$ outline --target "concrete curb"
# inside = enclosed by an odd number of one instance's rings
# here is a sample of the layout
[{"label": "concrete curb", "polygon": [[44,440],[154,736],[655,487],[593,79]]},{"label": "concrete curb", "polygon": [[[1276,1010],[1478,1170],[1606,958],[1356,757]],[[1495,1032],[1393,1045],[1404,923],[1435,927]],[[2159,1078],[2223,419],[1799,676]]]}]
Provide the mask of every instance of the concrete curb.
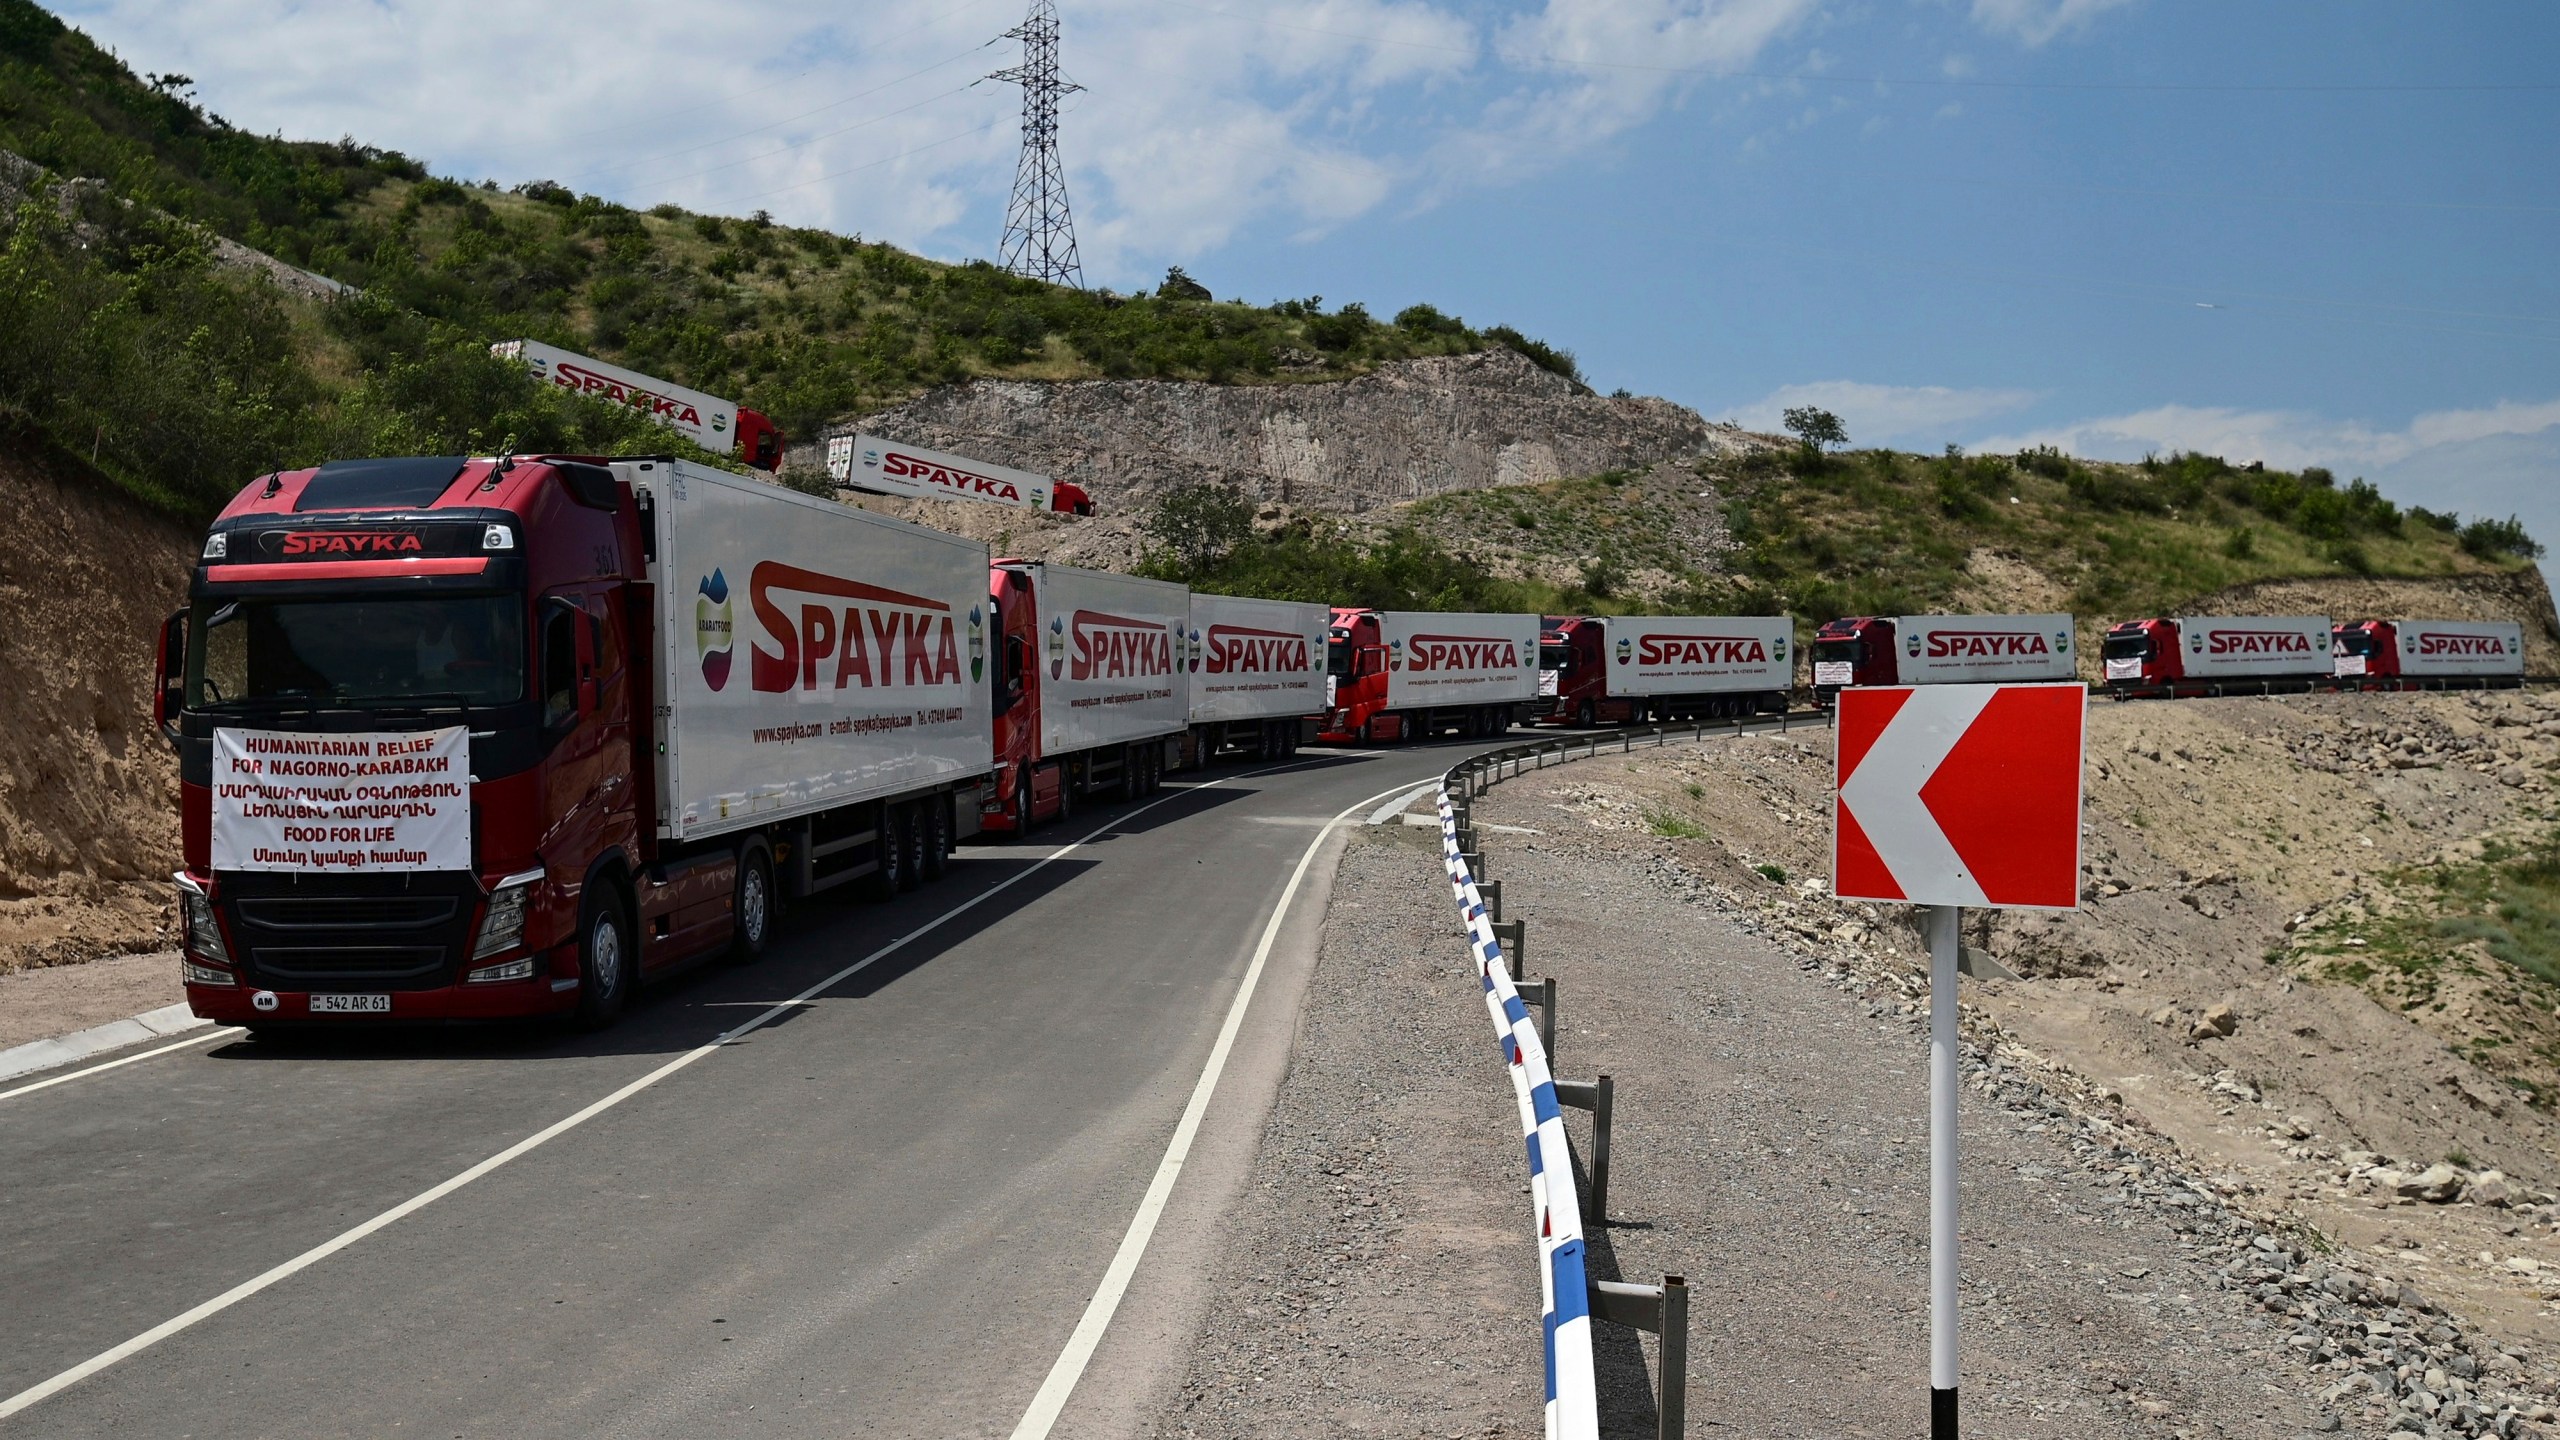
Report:
[{"label": "concrete curb", "polygon": [[73,1033],[29,1042],[0,1052],[0,1081],[71,1063],[127,1046],[204,1027],[213,1023],[192,1014],[186,1002],[182,1002]]}]

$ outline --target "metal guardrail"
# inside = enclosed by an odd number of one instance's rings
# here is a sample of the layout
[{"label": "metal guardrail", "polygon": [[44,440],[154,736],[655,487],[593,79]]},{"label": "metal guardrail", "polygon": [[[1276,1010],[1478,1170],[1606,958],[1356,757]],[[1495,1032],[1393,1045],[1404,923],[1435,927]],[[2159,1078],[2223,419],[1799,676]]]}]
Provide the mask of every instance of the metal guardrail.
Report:
[{"label": "metal guardrail", "polygon": [[[1444,774],[1438,798],[1447,870],[1510,1075],[1519,1094],[1539,1234],[1546,1343],[1546,1434],[1553,1440],[1581,1440],[1599,1433],[1589,1325],[1595,1318],[1658,1334],[1657,1431],[1662,1440],[1680,1436],[1684,1428],[1688,1296],[1683,1277],[1669,1274],[1659,1286],[1590,1279],[1583,1226],[1605,1226],[1615,1086],[1606,1073],[1591,1081],[1557,1080],[1552,1071],[1560,993],[1556,978],[1522,979],[1526,920],[1501,918],[1501,882],[1488,878],[1471,802],[1500,780],[1560,763],[1724,734],[1786,733],[1804,723],[1831,724],[1828,710],[1569,735],[1480,753]],[[1563,1107],[1590,1110],[1594,1120],[1590,1194],[1577,1205],[1570,1147],[1560,1119]],[[1533,1025],[1527,1008],[1534,1003],[1541,1012]]]}]

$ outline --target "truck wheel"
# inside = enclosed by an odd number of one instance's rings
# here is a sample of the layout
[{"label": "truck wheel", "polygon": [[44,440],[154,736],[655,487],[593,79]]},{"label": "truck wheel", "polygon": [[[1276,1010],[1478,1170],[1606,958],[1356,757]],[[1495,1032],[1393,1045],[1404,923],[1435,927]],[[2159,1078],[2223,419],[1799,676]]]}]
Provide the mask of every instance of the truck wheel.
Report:
[{"label": "truck wheel", "polygon": [[922,802],[924,841],[920,877],[927,884],[941,880],[947,872],[951,839],[950,801],[948,796],[936,796]]},{"label": "truck wheel", "polygon": [[1161,744],[1153,744],[1146,749],[1142,782],[1145,795],[1153,795],[1161,789],[1163,770],[1163,752]]},{"label": "truck wheel", "polygon": [[909,841],[910,818],[907,806],[890,804],[882,806],[874,848],[876,866],[866,885],[867,897],[878,902],[886,902],[910,887],[907,872],[910,858]]},{"label": "truck wheel", "polygon": [[637,956],[620,898],[608,881],[590,881],[580,915],[580,992],[574,1018],[579,1029],[594,1032],[613,1024],[626,1006],[637,979]]},{"label": "truck wheel", "polygon": [[776,918],[776,903],[769,853],[761,842],[749,843],[738,860],[733,902],[733,936],[728,958],[733,964],[751,964],[765,953]]},{"label": "truck wheel", "polygon": [[921,886],[927,840],[928,823],[922,804],[910,801],[898,807],[903,813],[900,829],[900,840],[905,852],[899,887],[902,891],[911,891]]},{"label": "truck wheel", "polygon": [[1028,839],[1034,827],[1036,812],[1031,771],[1025,766],[1019,779],[1014,807],[1015,836],[1018,841]]},{"label": "truck wheel", "polygon": [[1072,768],[1062,765],[1060,769],[1057,811],[1054,819],[1061,824],[1067,823],[1072,816],[1075,793],[1075,776]]}]

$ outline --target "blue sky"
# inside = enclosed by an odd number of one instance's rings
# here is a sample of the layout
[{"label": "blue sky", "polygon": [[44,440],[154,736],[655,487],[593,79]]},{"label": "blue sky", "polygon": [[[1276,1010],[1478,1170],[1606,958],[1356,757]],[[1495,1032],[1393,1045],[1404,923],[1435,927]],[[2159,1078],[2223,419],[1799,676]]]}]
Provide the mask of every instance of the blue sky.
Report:
[{"label": "blue sky", "polygon": [[[2560,6],[2130,0],[1062,0],[1065,68],[1077,81],[1062,139],[1090,282],[1139,289],[1178,263],[1225,297],[1358,299],[1380,314],[1421,299],[1478,323],[1508,322],[1579,354],[1592,379],[1766,426],[1787,403],[1826,404],[1861,443],[2008,448],[2037,441],[2116,459],[2180,447],[2372,476],[2408,501],[2523,516],[2560,542],[2560,78]],[[688,0],[593,9],[432,0],[312,7],[288,0],[83,0],[63,12],[140,68],[191,74],[205,103],[249,128],[394,145],[464,178],[554,178],[631,203],[771,211],[956,259],[993,254],[1016,146],[1014,91],[971,79],[1010,64],[1022,0],[890,0],[854,7]]]}]

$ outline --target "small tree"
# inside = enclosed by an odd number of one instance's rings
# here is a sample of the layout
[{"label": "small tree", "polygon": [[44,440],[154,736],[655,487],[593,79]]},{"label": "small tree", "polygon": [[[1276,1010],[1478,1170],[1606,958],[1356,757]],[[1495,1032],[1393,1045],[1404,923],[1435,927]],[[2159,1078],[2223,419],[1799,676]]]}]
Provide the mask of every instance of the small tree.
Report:
[{"label": "small tree", "polygon": [[1181,487],[1167,494],[1144,523],[1145,533],[1189,575],[1197,575],[1212,567],[1251,537],[1255,507],[1232,487],[1201,482]]},{"label": "small tree", "polygon": [[1188,275],[1182,267],[1174,266],[1169,268],[1158,293],[1161,298],[1205,302],[1214,299],[1210,289]]},{"label": "small tree", "polygon": [[1809,450],[1819,453],[1830,446],[1848,444],[1848,435],[1840,419],[1829,411],[1813,406],[1788,408],[1783,415],[1784,428]]}]

